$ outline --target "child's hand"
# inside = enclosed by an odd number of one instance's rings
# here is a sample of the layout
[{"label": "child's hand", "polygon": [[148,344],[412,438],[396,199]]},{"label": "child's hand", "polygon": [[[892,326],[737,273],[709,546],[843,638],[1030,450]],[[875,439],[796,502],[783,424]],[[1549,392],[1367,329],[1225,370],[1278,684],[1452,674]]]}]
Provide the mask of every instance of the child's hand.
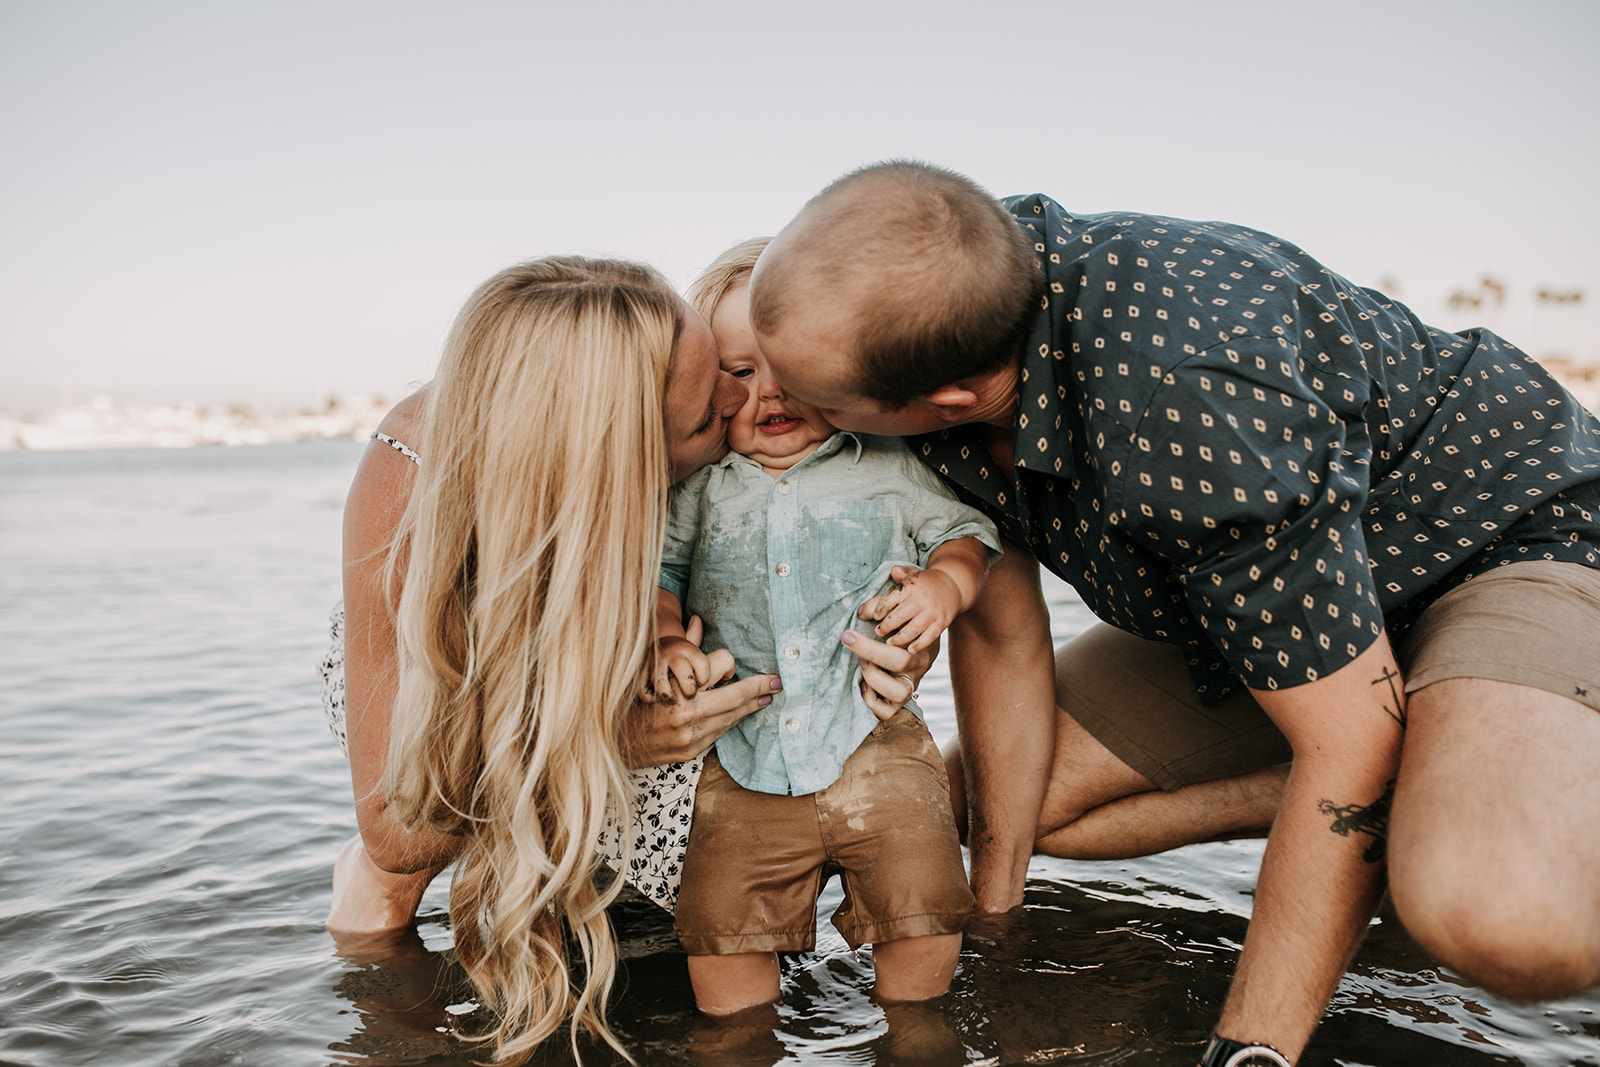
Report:
[{"label": "child's hand", "polygon": [[658,700],[667,703],[693,698],[699,690],[713,682],[710,660],[697,644],[686,637],[670,636],[661,638],[657,645],[652,684]]},{"label": "child's hand", "polygon": [[892,572],[898,586],[879,599],[880,620],[874,634],[893,645],[915,653],[931,647],[963,608],[963,594],[956,580],[939,569],[919,570],[915,568],[896,566]]}]

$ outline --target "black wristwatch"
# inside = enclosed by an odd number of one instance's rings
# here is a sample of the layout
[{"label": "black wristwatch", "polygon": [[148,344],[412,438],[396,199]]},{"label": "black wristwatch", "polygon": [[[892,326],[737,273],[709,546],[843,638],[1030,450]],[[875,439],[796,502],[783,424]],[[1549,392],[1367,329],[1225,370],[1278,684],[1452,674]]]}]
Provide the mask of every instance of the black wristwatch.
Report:
[{"label": "black wristwatch", "polygon": [[1255,1043],[1243,1043],[1219,1036],[1213,1036],[1203,1056],[1199,1067],[1293,1067],[1290,1061],[1281,1053],[1270,1045]]}]

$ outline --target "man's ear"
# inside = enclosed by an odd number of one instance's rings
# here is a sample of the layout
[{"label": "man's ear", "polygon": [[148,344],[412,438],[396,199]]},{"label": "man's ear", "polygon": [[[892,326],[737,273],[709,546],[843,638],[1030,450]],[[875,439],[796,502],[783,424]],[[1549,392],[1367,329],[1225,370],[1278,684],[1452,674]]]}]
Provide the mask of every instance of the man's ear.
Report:
[{"label": "man's ear", "polygon": [[938,388],[920,399],[943,420],[952,423],[957,423],[966,419],[978,401],[978,395],[963,382],[958,381]]}]

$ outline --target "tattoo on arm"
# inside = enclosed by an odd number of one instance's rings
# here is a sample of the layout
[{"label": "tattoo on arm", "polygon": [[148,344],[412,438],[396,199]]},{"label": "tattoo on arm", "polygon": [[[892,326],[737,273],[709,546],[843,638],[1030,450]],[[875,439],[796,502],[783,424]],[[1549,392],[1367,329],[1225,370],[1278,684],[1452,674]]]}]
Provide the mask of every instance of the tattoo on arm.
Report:
[{"label": "tattoo on arm", "polygon": [[1401,675],[1385,666],[1382,676],[1370,683],[1374,686],[1388,684],[1390,699],[1381,705],[1384,711],[1404,730],[1407,725],[1407,715],[1405,695],[1399,685]]},{"label": "tattoo on arm", "polygon": [[1318,807],[1323,814],[1334,816],[1330,828],[1334,833],[1347,837],[1354,833],[1367,834],[1373,838],[1364,851],[1362,858],[1366,863],[1376,863],[1385,860],[1387,825],[1395,782],[1393,778],[1386,783],[1383,794],[1370,805],[1364,806],[1358,804],[1339,806],[1326,799],[1320,801]]}]

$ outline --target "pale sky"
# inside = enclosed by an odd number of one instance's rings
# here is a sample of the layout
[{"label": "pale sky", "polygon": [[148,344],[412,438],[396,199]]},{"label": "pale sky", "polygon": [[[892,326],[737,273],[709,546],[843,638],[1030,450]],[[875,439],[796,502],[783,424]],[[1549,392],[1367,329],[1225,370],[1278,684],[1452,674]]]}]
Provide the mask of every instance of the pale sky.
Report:
[{"label": "pale sky", "polygon": [[[778,229],[821,185],[855,166],[894,155],[919,157],[967,173],[999,196],[1044,191],[1075,212],[1127,209],[1244,223],[1285,236],[1358,284],[1386,286],[1436,326],[1492,325],[1532,351],[1600,363],[1600,210],[1600,4],[1594,0],[1262,2],[941,2],[452,2],[0,0],[0,410],[23,415],[104,395],[125,403],[243,403],[272,410],[316,405],[329,396],[395,396],[430,375],[451,316],[476,283],[515,260],[557,252],[619,254],[657,264],[680,286],[727,244]],[[1504,307],[1450,308],[1446,297],[1489,274],[1508,286]],[[1536,302],[1539,289],[1586,294],[1581,305]]]}]

